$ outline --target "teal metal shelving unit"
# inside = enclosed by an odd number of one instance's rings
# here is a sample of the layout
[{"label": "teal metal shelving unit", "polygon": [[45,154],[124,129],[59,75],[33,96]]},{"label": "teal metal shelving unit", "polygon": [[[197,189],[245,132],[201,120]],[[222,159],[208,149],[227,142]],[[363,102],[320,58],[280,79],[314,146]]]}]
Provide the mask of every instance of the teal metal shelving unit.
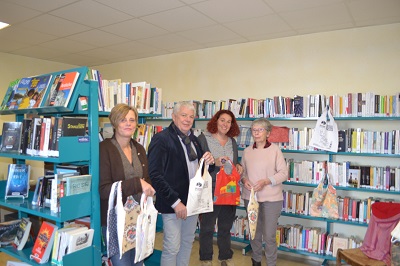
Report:
[{"label": "teal metal shelving unit", "polygon": [[[74,137],[61,137],[59,143],[59,157],[49,157],[31,156],[18,154],[0,153],[0,157],[4,157],[16,159],[17,163],[23,163],[27,160],[40,161],[57,164],[64,163],[78,164],[85,163],[89,164],[89,172],[92,176],[91,192],[61,198],[61,212],[56,214],[51,212],[48,208],[39,207],[31,205],[32,193],[25,201],[10,199],[4,200],[5,181],[0,182],[0,206],[9,208],[18,211],[18,217],[35,216],[52,221],[59,227],[63,227],[64,222],[87,216],[91,216],[91,228],[95,229],[95,232],[92,246],[67,255],[63,257],[63,266],[69,266],[76,265],[77,261],[81,265],[101,265],[100,203],[98,190],[99,180],[99,163],[98,156],[99,152],[98,119],[99,114],[98,107],[98,85],[96,81],[89,81],[84,79],[88,71],[88,67],[80,67],[72,69],[56,72],[48,73],[53,75],[52,80],[58,74],[68,71],[76,71],[80,73],[74,90],[68,105],[68,107],[44,107],[28,109],[14,110],[4,110],[0,111],[0,115],[15,115],[17,121],[23,121],[25,114],[32,114],[52,116],[87,116],[88,120],[88,136]],[[0,251],[8,254],[24,262],[34,265],[50,265],[52,263],[38,264],[29,258],[32,251],[32,246],[28,246],[21,251],[17,251],[14,247],[1,247]],[[84,111],[78,111],[78,98],[85,95],[88,99],[88,110]],[[44,98],[49,97],[46,94]]]},{"label": "teal metal shelving unit", "polygon": [[[323,151],[293,150],[282,150],[283,153],[305,154],[323,155],[328,157],[328,161],[332,162],[335,156],[355,156],[366,157],[389,158],[400,158],[400,154],[389,154],[367,153],[339,152],[338,153]],[[321,221],[326,223],[326,227],[328,232],[332,224],[337,223],[355,226],[367,227],[368,224],[359,222],[339,220],[329,219],[297,214],[282,212],[281,215],[296,218],[310,220]],[[282,251],[308,256],[315,257],[323,260],[322,264],[324,265],[328,263],[328,261],[332,261],[336,260],[336,257],[318,254],[310,252],[293,249],[281,246],[277,248]],[[333,117],[337,121],[359,121],[363,122],[370,121],[399,121],[400,117],[388,117]],[[400,192],[394,191],[380,190],[364,188],[355,188],[335,186],[337,190],[362,192],[367,193],[378,193],[392,195],[396,197],[400,196]],[[272,118],[268,118],[271,122],[276,121],[291,122],[300,121],[317,121],[317,117],[308,118],[298,117],[276,117]],[[232,237],[232,241],[247,244],[242,250],[243,256],[251,249],[249,240],[235,237]],[[286,185],[309,187],[315,188],[318,184],[313,184],[287,181],[283,183]],[[156,117],[147,119],[147,121],[152,122],[160,121],[161,122],[170,121],[173,119],[169,118]],[[257,118],[237,118],[237,122],[244,121],[252,121]],[[200,122],[205,122],[210,119],[198,118],[194,120]],[[237,209],[246,209],[242,206],[238,206]],[[239,148],[239,150],[244,150],[244,148]]]}]

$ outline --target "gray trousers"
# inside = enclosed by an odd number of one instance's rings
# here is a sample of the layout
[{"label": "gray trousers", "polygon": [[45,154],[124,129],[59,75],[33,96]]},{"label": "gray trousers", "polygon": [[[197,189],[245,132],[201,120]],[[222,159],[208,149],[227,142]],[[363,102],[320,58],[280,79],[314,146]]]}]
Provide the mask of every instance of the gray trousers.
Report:
[{"label": "gray trousers", "polygon": [[[277,260],[276,229],[277,231],[278,220],[281,214],[283,201],[278,201],[274,202],[259,202],[259,209],[257,225],[255,236],[253,240],[250,240],[252,251],[252,259],[260,263],[262,259],[263,243],[265,241],[265,253],[267,264],[269,266],[276,266]],[[244,200],[245,205],[247,209],[248,200]]]}]

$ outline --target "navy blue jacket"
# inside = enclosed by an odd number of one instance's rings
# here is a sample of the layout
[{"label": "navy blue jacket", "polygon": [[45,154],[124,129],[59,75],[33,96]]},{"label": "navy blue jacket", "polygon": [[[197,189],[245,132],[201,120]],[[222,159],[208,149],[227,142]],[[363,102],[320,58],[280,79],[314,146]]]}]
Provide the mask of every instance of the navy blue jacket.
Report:
[{"label": "navy blue jacket", "polygon": [[[152,138],[148,150],[149,175],[153,186],[156,191],[156,201],[155,205],[157,210],[161,213],[174,213],[172,206],[179,198],[183,204],[186,206],[189,187],[189,174],[185,156],[186,150],[183,149],[181,141],[171,125],[159,133],[155,134]],[[199,161],[203,155],[203,152],[197,138],[194,144]],[[209,171],[213,170],[215,166],[209,166]]]}]

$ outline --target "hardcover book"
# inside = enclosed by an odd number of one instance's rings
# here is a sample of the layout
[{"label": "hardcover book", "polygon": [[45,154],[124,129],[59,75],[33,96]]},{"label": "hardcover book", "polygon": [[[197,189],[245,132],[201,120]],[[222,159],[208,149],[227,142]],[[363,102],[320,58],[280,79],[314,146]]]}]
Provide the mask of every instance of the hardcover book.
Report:
[{"label": "hardcover book", "polygon": [[17,250],[22,250],[24,247],[29,237],[31,227],[32,223],[28,218],[23,217],[21,220],[21,222],[17,230],[17,234],[14,241],[13,246],[17,248]]},{"label": "hardcover book", "polygon": [[30,169],[30,165],[24,164],[9,164],[8,169],[8,174],[5,195],[5,199],[12,197],[20,197],[27,198],[28,196],[29,189]]},{"label": "hardcover book", "polygon": [[58,228],[57,226],[48,222],[44,221],[43,221],[33,247],[32,252],[30,258],[40,264],[46,263],[49,259],[50,255],[50,252],[53,246],[54,238],[55,233]]},{"label": "hardcover book", "polygon": [[80,74],[79,72],[67,72],[56,76],[50,88],[48,99],[46,102],[46,106],[61,106],[68,107],[68,104],[71,97],[77,81]]},{"label": "hardcover book", "polygon": [[356,167],[358,166],[350,166],[349,173],[348,172],[347,186],[353,187],[357,187],[356,188],[360,186],[361,171],[359,167],[357,169]]},{"label": "hardcover book", "polygon": [[21,138],[22,130],[22,122],[4,122],[2,131],[1,152],[7,152],[20,153]]},{"label": "hardcover book", "polygon": [[30,135],[32,131],[32,119],[25,118],[22,123],[21,140],[20,148],[21,154],[26,154],[28,146],[30,139]]},{"label": "hardcover book", "polygon": [[24,78],[21,79],[16,89],[15,89],[13,97],[10,104],[9,109],[20,109],[33,108],[40,107],[47,88],[51,79],[52,75],[42,75],[44,76],[39,76]]}]

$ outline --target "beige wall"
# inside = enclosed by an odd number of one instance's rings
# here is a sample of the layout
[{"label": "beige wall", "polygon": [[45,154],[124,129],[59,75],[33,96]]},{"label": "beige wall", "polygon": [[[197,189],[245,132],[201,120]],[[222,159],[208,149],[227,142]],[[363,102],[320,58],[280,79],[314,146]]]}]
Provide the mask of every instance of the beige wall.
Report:
[{"label": "beige wall", "polygon": [[163,88],[163,100],[170,101],[193,99],[198,100],[207,99],[216,100],[220,99],[249,97],[262,98],[279,95],[287,96],[323,93],[330,95],[334,93],[343,94],[349,92],[365,92],[394,93],[400,91],[400,24],[387,25],[329,32],[277,39],[201,50],[106,65],[94,67],[100,71],[105,79],[120,78],[124,81],[146,81],[158,87]]},{"label": "beige wall", "polygon": [[[336,93],[341,94],[349,92],[363,92],[370,91],[378,93],[393,94],[400,91],[400,24],[387,25],[314,34],[214,48],[131,61],[93,67],[99,70],[106,79],[120,78],[124,81],[146,81],[163,89],[164,101],[171,101],[193,99],[199,100],[206,99],[212,100],[247,97],[264,98],[278,95],[287,96],[322,93],[329,95]],[[9,82],[17,78],[38,74],[42,74],[75,67],[71,65],[0,53],[0,98],[2,99]],[[9,159],[0,158],[0,179],[4,178]],[[0,116],[0,122],[13,119],[12,116]],[[34,170],[41,171],[41,165]]]},{"label": "beige wall", "polygon": [[[10,82],[18,78],[48,73],[74,67],[74,66],[66,64],[62,64],[44,60],[40,60],[27,57],[18,56],[2,53],[0,53],[0,100],[2,100]],[[43,163],[39,161],[28,161],[32,168],[31,179],[35,179],[44,174],[43,167]],[[7,168],[9,163],[12,163],[12,160],[8,158],[0,158],[0,180],[3,180],[7,178]],[[0,115],[0,133],[4,121],[14,121],[15,116],[11,115]]]}]

